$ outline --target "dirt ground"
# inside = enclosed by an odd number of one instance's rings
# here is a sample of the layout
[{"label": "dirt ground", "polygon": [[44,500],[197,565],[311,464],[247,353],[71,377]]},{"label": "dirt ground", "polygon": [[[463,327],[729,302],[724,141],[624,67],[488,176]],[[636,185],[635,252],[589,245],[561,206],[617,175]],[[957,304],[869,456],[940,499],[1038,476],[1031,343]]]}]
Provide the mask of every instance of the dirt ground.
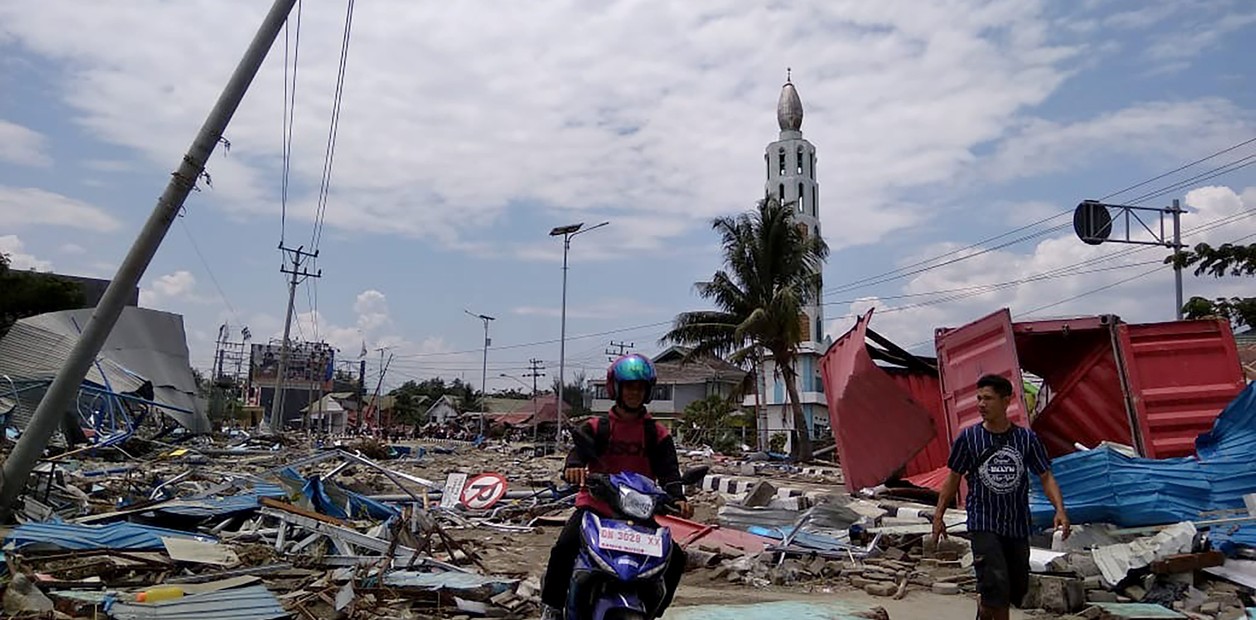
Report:
[{"label": "dirt ground", "polygon": [[[839,600],[870,608],[879,606],[885,608],[891,619],[969,620],[975,616],[976,602],[974,597],[964,595],[954,596],[937,595],[930,592],[912,591],[902,600],[872,596],[860,590],[844,587],[834,587],[829,591],[805,592],[789,589],[767,588],[752,588],[745,586],[715,586],[689,582],[692,573],[687,575],[678,592],[675,604],[677,608],[711,605],[739,605],[787,600],[794,601],[814,601],[818,602]],[[1037,620],[1048,620],[1057,617],[1051,614],[1037,614],[1031,615],[1019,610],[1013,610],[1010,617],[1014,620],[1033,618]]]}]

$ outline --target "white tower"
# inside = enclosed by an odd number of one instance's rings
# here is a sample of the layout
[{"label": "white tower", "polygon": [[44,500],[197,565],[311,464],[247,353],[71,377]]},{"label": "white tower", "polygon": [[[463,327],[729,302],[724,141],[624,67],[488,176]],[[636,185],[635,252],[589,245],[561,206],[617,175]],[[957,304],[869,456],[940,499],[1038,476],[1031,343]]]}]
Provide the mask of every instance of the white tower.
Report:
[{"label": "white tower", "polygon": [[[796,89],[788,77],[778,100],[777,115],[780,132],[778,140],[769,144],[765,150],[766,180],[766,192],[793,208],[800,228],[808,235],[820,235],[818,183],[816,177],[816,148],[802,136],[803,107]],[[818,349],[823,341],[823,310],[818,297],[804,311],[806,317],[800,316],[805,347],[808,342]]]},{"label": "white tower", "polygon": [[[788,76],[778,100],[777,118],[780,131],[778,139],[768,145],[765,152],[766,192],[794,209],[796,220],[808,235],[820,236],[819,203],[815,147],[802,136],[803,107],[797,90]],[[819,373],[819,360],[828,347],[823,328],[823,307],[817,290],[816,298],[799,315],[803,336],[795,362],[799,396],[812,438],[823,437],[831,432],[825,395]],[[752,395],[743,402],[744,406],[761,405],[760,428],[761,446],[767,448],[774,435],[781,434],[787,439],[786,450],[792,441],[794,425],[786,387],[773,359],[767,358],[764,363],[758,386],[759,403]]]}]

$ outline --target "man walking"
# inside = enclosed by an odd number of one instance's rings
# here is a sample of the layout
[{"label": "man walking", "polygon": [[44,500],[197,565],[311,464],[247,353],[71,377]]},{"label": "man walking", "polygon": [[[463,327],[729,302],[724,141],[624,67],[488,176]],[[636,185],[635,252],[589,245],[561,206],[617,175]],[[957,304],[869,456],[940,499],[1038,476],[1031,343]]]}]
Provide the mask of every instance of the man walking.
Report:
[{"label": "man walking", "polygon": [[977,381],[977,403],[983,422],[964,429],[953,444],[948,462],[950,472],[942,488],[933,521],[932,542],[946,536],[943,516],[947,506],[956,495],[962,476],[967,478],[969,491],[966,499],[967,529],[971,540],[979,597],[978,620],[1007,620],[1011,604],[1019,607],[1028,589],[1030,516],[1028,498],[1029,472],[1039,476],[1046,495],[1055,508],[1054,525],[1066,539],[1071,530],[1059,487],[1050,470],[1050,465],[1043,445],[1030,429],[1014,425],[1006,414],[1014,394],[1013,386],[1005,377],[987,374]]}]

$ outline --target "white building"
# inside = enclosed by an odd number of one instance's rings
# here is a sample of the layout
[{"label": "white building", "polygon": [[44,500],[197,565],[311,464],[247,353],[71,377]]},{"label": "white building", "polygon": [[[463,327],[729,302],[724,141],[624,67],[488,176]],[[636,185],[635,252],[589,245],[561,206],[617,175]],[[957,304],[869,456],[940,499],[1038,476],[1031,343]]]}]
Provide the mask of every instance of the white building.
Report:
[{"label": "white building", "polygon": [[[778,139],[767,146],[765,156],[767,193],[794,207],[800,227],[805,226],[807,234],[821,235],[819,215],[819,196],[816,166],[816,149],[802,134],[803,107],[795,86],[787,79],[779,98],[777,115],[780,132]],[[830,435],[828,411],[820,375],[819,361],[831,341],[824,336],[823,307],[818,297],[799,317],[804,336],[795,365],[798,381],[798,391],[812,438]],[[772,434],[783,433],[789,438],[794,428],[786,387],[771,358],[766,358],[757,382],[759,403],[759,424],[761,447],[766,448]],[[756,394],[749,394],[742,404],[747,407],[755,407]]]},{"label": "white building", "polygon": [[[686,348],[673,346],[652,358],[658,379],[648,408],[652,416],[671,428],[691,403],[716,395],[727,398],[741,388],[747,374],[744,370],[721,359],[710,357],[699,358],[682,363],[688,352]],[[607,393],[605,376],[590,379],[593,395],[591,410],[596,413],[607,412],[614,404]]]}]

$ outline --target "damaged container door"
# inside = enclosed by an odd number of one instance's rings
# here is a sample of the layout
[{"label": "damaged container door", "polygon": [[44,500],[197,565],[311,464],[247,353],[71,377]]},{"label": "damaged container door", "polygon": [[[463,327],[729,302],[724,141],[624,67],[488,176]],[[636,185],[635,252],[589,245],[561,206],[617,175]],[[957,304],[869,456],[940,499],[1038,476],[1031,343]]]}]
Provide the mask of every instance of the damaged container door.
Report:
[{"label": "damaged container door", "polygon": [[1119,319],[1112,315],[1068,319],[1020,322],[1014,324],[1019,361],[1023,369],[1043,378],[1050,389],[1048,403],[1030,423],[1052,458],[1074,452],[1077,442],[1090,449],[1105,441],[1136,447],[1140,444],[1137,435],[1131,432],[1134,418],[1122,374],[1122,366],[1116,334]]},{"label": "damaged container door", "polygon": [[956,329],[939,329],[935,336],[941,382],[943,404],[947,415],[948,441],[952,443],[962,429],[982,421],[976,402],[977,381],[982,375],[993,374],[1005,377],[1013,384],[1014,396],[1008,410],[1009,418],[1018,425],[1028,426],[1028,419],[1024,408],[1022,375],[1018,359],[1009,310],[1005,308],[978,320]]},{"label": "damaged container door", "polygon": [[1131,392],[1134,399],[1143,440],[1140,452],[1150,459],[1194,455],[1196,437],[1208,431],[1219,414],[1244,388],[1246,381],[1238,356],[1237,346],[1229,325],[1225,320],[1214,319],[1141,324],[1123,324],[1118,327]]},{"label": "damaged container door", "polygon": [[866,330],[873,311],[869,310],[853,328],[834,342],[821,360],[821,370],[832,428],[846,487],[852,491],[878,485],[897,472],[939,433],[946,433],[945,429],[935,429],[931,414],[901,389],[896,381],[873,362],[866,349]]}]

